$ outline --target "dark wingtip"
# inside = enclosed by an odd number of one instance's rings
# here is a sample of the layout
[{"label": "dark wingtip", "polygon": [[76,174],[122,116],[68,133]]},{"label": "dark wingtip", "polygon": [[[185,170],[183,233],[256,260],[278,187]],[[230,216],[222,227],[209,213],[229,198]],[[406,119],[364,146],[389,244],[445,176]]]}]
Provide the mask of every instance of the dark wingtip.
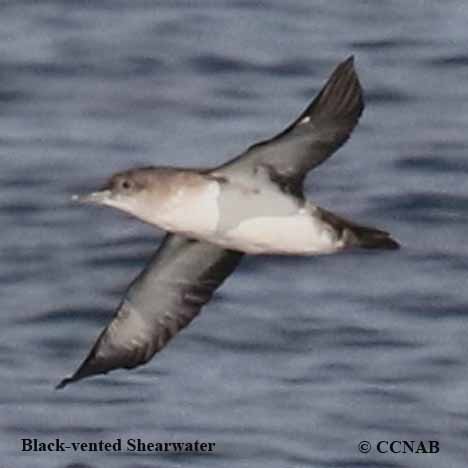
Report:
[{"label": "dark wingtip", "polygon": [[74,379],[70,377],[66,378],[65,378],[58,383],[55,387],[55,390],[59,390],[62,389],[70,383],[74,381]]},{"label": "dark wingtip", "polygon": [[361,84],[354,65],[354,55],[350,55],[349,57],[337,65],[317,97],[301,117],[302,118],[306,115],[316,114],[316,118],[343,121],[348,120],[349,130],[348,136],[358,121],[364,109],[364,98]]},{"label": "dark wingtip", "polygon": [[396,250],[400,249],[401,245],[391,237],[388,237],[385,242],[381,244],[381,248],[388,250]]},{"label": "dark wingtip", "polygon": [[366,236],[362,236],[359,240],[360,243],[359,246],[365,249],[393,250],[397,250],[400,248],[400,244],[388,235],[383,236],[378,234],[376,235]]}]

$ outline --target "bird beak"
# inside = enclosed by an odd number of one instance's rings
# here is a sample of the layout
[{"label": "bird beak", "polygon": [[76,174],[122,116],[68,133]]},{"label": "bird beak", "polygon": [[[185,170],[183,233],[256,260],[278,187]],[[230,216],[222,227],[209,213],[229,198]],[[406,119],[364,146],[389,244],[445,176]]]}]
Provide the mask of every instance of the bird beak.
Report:
[{"label": "bird beak", "polygon": [[93,192],[89,194],[81,195],[72,195],[72,201],[79,203],[88,204],[104,205],[108,203],[111,198],[111,194],[112,194],[110,190],[103,190],[101,191]]}]

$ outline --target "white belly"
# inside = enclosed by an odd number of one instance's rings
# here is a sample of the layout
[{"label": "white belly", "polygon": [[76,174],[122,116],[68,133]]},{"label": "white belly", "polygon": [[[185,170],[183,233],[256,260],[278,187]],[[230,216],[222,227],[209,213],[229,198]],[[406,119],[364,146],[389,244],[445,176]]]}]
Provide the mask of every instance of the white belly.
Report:
[{"label": "white belly", "polygon": [[[226,248],[254,254],[284,254],[311,255],[334,252],[343,248],[343,242],[338,240],[332,227],[314,216],[314,206],[308,204],[300,209],[295,200],[287,198],[277,190],[254,192],[245,194],[234,186],[220,198],[221,189],[217,180],[208,183],[187,185],[182,185],[163,200],[150,200],[146,203],[140,203],[137,214],[142,219],[166,230],[213,243]],[[137,209],[127,210],[134,213]]]},{"label": "white belly", "polygon": [[343,247],[343,242],[337,239],[331,227],[311,216],[307,210],[300,210],[297,214],[284,217],[265,217],[251,218],[241,222],[238,226],[226,232],[219,241],[248,253],[259,254],[273,253],[278,254],[295,254],[308,255],[331,253],[335,252]]}]

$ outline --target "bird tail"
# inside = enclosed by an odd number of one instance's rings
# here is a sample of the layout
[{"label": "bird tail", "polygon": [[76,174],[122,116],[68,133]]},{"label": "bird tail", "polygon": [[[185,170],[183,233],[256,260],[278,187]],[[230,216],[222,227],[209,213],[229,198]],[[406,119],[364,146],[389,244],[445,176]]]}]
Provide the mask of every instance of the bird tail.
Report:
[{"label": "bird tail", "polygon": [[351,222],[328,211],[320,208],[320,213],[323,220],[333,226],[338,233],[339,237],[344,240],[346,246],[354,247],[358,247],[366,249],[377,249],[394,250],[399,248],[400,246],[398,242],[394,240],[388,232],[375,228],[358,224]]},{"label": "bird tail", "polygon": [[388,232],[374,228],[358,225],[353,225],[350,229],[353,237],[355,241],[354,245],[366,249],[376,249],[395,250],[399,248],[400,246],[398,242],[394,240]]}]

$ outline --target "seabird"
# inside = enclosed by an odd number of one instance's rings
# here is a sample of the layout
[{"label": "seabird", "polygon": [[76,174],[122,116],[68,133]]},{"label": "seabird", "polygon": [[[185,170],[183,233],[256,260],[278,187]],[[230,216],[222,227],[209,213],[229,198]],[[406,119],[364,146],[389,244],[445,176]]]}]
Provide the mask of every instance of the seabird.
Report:
[{"label": "seabird", "polygon": [[227,163],[211,169],[192,169],[168,167],[146,167],[115,174],[102,190],[74,198],[79,201],[114,207],[168,232],[159,249],[141,274],[131,283],[111,322],[102,332],[86,358],[74,374],[62,380],[56,388],[62,388],[69,383],[118,368],[130,369],[148,362],[177,332],[189,324],[211,298],[214,292],[235,269],[244,254],[316,255],[336,252],[355,247],[370,249],[397,249],[399,245],[388,232],[349,221],[318,206],[303,196],[303,183],[307,173],[330,157],[350,136],[364,109],[362,89],[351,57],[338,65],[320,92],[300,116],[282,132],[270,139],[255,144]]}]

